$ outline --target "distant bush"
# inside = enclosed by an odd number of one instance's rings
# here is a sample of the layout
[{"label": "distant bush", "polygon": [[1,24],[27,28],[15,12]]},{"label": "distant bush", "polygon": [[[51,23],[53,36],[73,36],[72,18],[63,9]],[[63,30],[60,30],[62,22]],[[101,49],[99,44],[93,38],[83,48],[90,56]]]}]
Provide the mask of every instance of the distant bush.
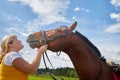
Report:
[{"label": "distant bush", "polygon": [[65,67],[63,68],[50,69],[47,69],[41,68],[37,70],[37,73],[40,74],[49,74],[50,73],[55,75],[60,76],[72,77],[76,77],[77,78],[78,77],[76,72],[74,68]]}]

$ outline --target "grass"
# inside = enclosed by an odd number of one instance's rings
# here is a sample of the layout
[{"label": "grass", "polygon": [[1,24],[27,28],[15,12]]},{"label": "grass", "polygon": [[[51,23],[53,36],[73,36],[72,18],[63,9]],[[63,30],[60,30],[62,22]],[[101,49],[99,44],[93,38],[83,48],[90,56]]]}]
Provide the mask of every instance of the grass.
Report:
[{"label": "grass", "polygon": [[[54,80],[49,76],[51,75],[41,75],[37,76],[33,75],[30,75],[29,78],[29,80]],[[78,80],[78,78],[65,77],[61,77],[65,80]],[[53,76],[58,79],[56,80],[61,80],[60,77],[61,76]]]}]

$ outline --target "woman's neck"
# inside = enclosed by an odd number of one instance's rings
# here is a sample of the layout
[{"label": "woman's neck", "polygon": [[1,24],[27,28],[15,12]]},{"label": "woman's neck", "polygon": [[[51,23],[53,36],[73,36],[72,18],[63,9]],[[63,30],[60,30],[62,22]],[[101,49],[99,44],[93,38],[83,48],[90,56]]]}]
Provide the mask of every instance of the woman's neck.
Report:
[{"label": "woman's neck", "polygon": [[14,48],[12,48],[8,50],[8,52],[12,52],[13,51],[18,52],[20,51]]}]

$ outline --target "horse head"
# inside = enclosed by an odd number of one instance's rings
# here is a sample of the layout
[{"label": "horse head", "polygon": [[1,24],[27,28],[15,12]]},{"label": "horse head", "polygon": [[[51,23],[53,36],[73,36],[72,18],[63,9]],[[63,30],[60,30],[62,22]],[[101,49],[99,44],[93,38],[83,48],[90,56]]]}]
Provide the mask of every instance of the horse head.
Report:
[{"label": "horse head", "polygon": [[54,52],[60,51],[59,50],[59,49],[61,45],[65,39],[66,36],[70,35],[75,28],[76,28],[77,22],[75,22],[70,26],[69,27],[63,26],[55,29],[44,31],[35,32],[29,35],[27,41],[29,44],[31,48],[38,48],[45,44],[48,44],[48,50],[50,50]]}]

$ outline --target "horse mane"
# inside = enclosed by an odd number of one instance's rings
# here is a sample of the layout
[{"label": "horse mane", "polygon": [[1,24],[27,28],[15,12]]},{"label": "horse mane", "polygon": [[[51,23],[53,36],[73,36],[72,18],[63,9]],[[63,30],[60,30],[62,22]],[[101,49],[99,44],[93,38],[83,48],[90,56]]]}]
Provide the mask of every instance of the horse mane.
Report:
[{"label": "horse mane", "polygon": [[101,56],[101,54],[97,47],[89,40],[87,39],[89,38],[87,38],[79,32],[77,31],[75,31],[75,34],[86,42],[95,52],[100,58]]}]

